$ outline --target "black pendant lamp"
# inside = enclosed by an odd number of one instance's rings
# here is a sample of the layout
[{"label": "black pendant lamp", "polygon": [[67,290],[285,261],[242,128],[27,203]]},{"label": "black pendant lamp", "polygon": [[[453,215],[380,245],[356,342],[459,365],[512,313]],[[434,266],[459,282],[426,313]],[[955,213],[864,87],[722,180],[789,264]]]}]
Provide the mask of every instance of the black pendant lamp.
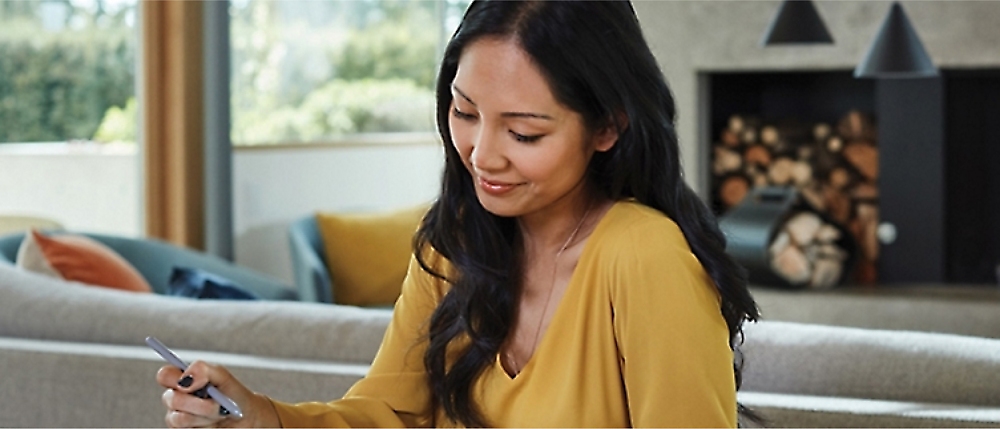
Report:
[{"label": "black pendant lamp", "polygon": [[833,40],[825,25],[819,15],[812,1],[808,0],[784,0],[779,7],[778,11],[768,28],[761,42],[761,46],[770,46],[792,44],[832,44]]},{"label": "black pendant lamp", "polygon": [[854,76],[858,78],[916,78],[937,76],[938,72],[899,3],[894,1],[888,14],[882,23],[877,35],[864,58],[854,71]]}]

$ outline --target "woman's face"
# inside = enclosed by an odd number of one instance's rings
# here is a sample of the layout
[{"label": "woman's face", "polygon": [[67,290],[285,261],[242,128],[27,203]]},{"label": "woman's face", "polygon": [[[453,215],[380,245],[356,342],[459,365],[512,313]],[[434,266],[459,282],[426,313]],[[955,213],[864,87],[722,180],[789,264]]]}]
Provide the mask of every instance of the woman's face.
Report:
[{"label": "woman's face", "polygon": [[611,148],[617,139],[617,133],[609,130],[589,133],[580,115],[557,102],[546,80],[525,52],[512,40],[486,38],[473,42],[463,50],[452,87],[452,101],[449,125],[454,145],[474,181],[479,202],[491,213],[507,217],[530,215],[561,207],[572,207],[576,200],[584,197],[586,168],[595,151],[605,151]]}]

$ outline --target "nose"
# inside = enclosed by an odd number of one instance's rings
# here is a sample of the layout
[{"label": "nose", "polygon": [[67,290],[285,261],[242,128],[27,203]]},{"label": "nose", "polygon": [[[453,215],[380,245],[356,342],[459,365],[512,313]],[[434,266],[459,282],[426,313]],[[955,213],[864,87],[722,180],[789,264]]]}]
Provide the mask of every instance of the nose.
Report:
[{"label": "nose", "polygon": [[486,171],[496,171],[504,169],[507,165],[508,161],[503,152],[502,141],[494,136],[491,132],[483,130],[479,134],[474,142],[470,158],[471,165],[477,170]]}]

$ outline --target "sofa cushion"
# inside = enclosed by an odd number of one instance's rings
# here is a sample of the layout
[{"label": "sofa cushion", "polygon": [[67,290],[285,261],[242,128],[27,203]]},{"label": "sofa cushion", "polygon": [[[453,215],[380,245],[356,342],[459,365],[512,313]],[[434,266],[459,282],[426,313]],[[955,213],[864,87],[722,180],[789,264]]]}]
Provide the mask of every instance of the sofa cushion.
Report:
[{"label": "sofa cushion", "polygon": [[332,279],[334,301],[339,304],[362,306],[386,306],[394,303],[400,292],[412,252],[411,239],[428,207],[422,206],[388,213],[358,214],[316,213],[316,220],[324,245],[327,266]]},{"label": "sofa cushion", "polygon": [[[152,293],[152,288],[139,272],[125,259],[108,247],[95,240],[85,236],[72,234],[66,234],[49,237],[33,229],[26,237],[18,253],[19,257],[35,261],[38,256],[32,254],[34,249],[38,248],[50,267],[64,279],[94,285],[136,292]],[[28,267],[27,263],[17,265]]]},{"label": "sofa cushion", "polygon": [[55,270],[46,258],[37,240],[35,240],[34,234],[25,234],[25,235],[20,245],[17,250],[15,264],[20,268],[55,278],[62,278],[59,272]]},{"label": "sofa cushion", "polygon": [[144,337],[153,335],[173,348],[205,350],[276,357],[312,359],[329,361],[369,363],[378,349],[392,313],[390,309],[364,309],[356,307],[293,301],[268,301],[194,300],[155,294],[138,294],[105,288],[67,287],[67,282],[20,270],[13,266],[0,264],[0,336],[145,346]]},{"label": "sofa cushion", "polygon": [[228,279],[199,269],[183,267],[174,267],[168,284],[169,295],[199,299],[219,299],[252,300],[259,299],[256,295],[241,288]]}]

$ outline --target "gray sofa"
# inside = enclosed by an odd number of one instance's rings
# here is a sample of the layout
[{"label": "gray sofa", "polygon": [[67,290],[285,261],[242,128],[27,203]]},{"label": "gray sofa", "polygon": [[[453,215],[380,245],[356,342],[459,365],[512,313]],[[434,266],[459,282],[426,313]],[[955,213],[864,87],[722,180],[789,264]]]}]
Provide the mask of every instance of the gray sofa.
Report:
[{"label": "gray sofa", "polygon": [[[298,300],[299,296],[296,290],[283,284],[279,281],[262,274],[236,265],[223,259],[204,253],[180,247],[160,240],[148,238],[135,238],[103,234],[78,232],[78,234],[91,238],[107,246],[124,258],[139,271],[156,293],[167,294],[170,275],[174,267],[183,267],[204,270],[232,281],[262,299],[291,300]],[[15,264],[18,249],[26,233],[20,232],[0,236],[0,264]],[[47,231],[55,235],[67,233],[67,231]]]},{"label": "gray sofa", "polygon": [[[0,264],[0,367],[5,379],[0,385],[0,426],[43,427],[162,427],[161,390],[152,377],[162,361],[142,343],[144,336],[155,335],[186,359],[203,359],[224,364],[251,387],[286,402],[336,398],[365,373],[391,316],[391,310],[358,308],[306,302],[204,302],[159,295],[135,294],[49,279]],[[747,327],[745,345],[746,367],[741,402],[759,411],[772,427],[953,427],[1000,426],[1000,340],[943,333],[897,331],[766,321]]]}]

